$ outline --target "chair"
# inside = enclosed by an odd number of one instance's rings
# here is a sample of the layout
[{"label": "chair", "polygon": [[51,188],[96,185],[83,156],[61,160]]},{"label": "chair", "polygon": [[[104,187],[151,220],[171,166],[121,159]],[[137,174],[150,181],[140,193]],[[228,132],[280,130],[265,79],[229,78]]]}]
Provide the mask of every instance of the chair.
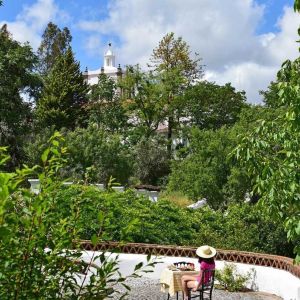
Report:
[{"label": "chair", "polygon": [[[190,287],[188,290],[188,299],[194,299],[199,297],[200,300],[208,299],[211,300],[212,298],[212,294],[214,283],[215,274],[215,270],[205,270],[203,271],[202,272],[202,276],[201,281],[202,283],[198,290],[195,292],[199,292],[199,294],[193,295],[191,294],[192,290]],[[208,295],[208,298],[204,298],[205,295]],[[204,280],[207,279],[209,280]]]}]

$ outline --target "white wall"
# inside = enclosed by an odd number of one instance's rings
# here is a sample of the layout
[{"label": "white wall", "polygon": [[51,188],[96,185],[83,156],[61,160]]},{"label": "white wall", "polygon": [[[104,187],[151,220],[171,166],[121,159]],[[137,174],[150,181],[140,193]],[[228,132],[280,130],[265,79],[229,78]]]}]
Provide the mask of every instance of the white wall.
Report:
[{"label": "white wall", "polygon": [[[236,263],[235,264],[239,273],[246,273],[253,268],[255,271],[254,285],[257,291],[266,292],[280,296],[285,300],[300,300],[300,279],[296,277],[288,272],[274,268],[251,265]],[[142,276],[158,280],[163,269],[174,262],[183,261],[193,262],[198,270],[197,259],[185,257],[171,257],[161,256],[156,259],[162,263],[156,265],[153,273],[146,273]],[[146,262],[146,255],[128,254],[119,254],[120,264],[119,262],[120,272],[124,275],[128,275],[133,272],[135,265],[141,261]],[[83,253],[83,258],[86,262],[92,254],[89,250]],[[224,266],[224,261],[216,261],[216,268],[221,270]],[[112,254],[112,259],[117,255]],[[249,287],[253,286],[253,281],[249,286]],[[97,260],[95,263],[98,264]]]}]

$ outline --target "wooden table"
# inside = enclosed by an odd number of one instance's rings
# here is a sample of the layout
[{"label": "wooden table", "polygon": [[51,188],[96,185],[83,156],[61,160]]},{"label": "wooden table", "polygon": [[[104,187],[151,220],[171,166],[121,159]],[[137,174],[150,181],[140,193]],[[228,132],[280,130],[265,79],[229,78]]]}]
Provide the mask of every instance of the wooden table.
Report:
[{"label": "wooden table", "polygon": [[184,275],[198,275],[199,271],[172,271],[167,268],[166,268],[162,271],[160,279],[161,291],[164,292],[168,292],[169,296],[174,296],[176,292],[177,296],[177,300],[178,298],[178,291],[182,291],[181,278]]}]

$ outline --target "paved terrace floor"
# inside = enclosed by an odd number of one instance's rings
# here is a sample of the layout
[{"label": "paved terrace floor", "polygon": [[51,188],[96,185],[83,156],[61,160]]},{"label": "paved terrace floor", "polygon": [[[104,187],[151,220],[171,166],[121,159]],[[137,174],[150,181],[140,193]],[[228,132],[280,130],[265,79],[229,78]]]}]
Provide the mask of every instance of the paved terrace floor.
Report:
[{"label": "paved terrace floor", "polygon": [[[125,283],[131,287],[130,295],[127,300],[167,300],[167,294],[160,291],[159,281],[157,280],[145,278],[140,278],[136,279],[129,279]],[[213,300],[278,300],[283,299],[275,295],[264,293],[257,292],[237,293],[232,293],[220,290],[214,289],[213,296]],[[118,300],[121,297],[119,295],[112,299]],[[181,292],[178,300],[182,300]],[[175,300],[176,296],[170,298],[170,300]]]}]

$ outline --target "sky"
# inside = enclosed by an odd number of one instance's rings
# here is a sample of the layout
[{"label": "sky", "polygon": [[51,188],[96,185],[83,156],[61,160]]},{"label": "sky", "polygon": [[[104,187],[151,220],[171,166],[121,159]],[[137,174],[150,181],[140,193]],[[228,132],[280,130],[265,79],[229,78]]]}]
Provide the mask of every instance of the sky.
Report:
[{"label": "sky", "polygon": [[87,66],[89,70],[99,69],[103,64],[103,55],[110,41],[116,54],[116,62],[123,67],[129,64],[139,64],[146,67],[153,50],[166,33],[174,32],[177,37],[181,36],[190,47],[191,53],[198,53],[201,58],[205,73],[205,79],[221,84],[229,82],[238,90],[245,90],[248,102],[255,104],[263,103],[259,91],[266,90],[270,82],[276,79],[276,74],[285,59],[294,59],[298,56],[297,29],[300,23],[299,15],[295,14],[292,8],[294,0],[137,0],[4,0],[4,5],[0,9],[0,26],[5,23],[15,39],[21,42],[29,42],[35,52],[40,44],[42,34],[48,22],[52,21],[61,28],[68,27],[73,35],[72,47],[83,71]]}]

